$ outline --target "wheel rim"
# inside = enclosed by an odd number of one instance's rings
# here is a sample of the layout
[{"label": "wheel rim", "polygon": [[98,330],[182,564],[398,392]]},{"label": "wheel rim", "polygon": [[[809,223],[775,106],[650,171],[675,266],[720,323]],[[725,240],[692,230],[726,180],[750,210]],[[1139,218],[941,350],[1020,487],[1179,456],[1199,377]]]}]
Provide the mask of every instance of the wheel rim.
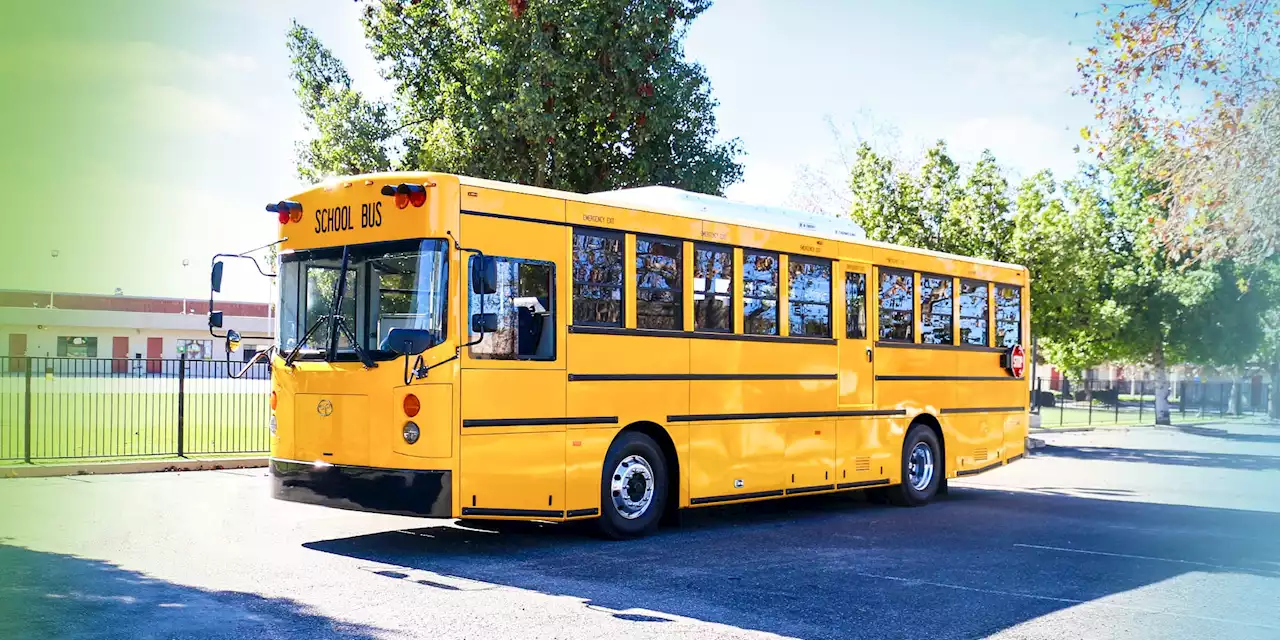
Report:
[{"label": "wheel rim", "polygon": [[908,475],[909,483],[915,491],[924,491],[931,483],[935,472],[933,450],[924,442],[919,442],[913,447],[908,460]]},{"label": "wheel rim", "polygon": [[611,489],[614,508],[618,514],[627,519],[635,519],[646,513],[652,503],[655,490],[654,472],[648,461],[638,455],[632,455],[623,459],[616,468],[612,476]]}]

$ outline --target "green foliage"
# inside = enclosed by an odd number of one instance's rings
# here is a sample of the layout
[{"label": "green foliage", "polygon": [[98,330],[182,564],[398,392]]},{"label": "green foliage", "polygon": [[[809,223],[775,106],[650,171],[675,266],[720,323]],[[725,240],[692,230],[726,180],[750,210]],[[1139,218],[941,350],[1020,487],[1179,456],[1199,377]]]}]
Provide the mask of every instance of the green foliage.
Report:
[{"label": "green foliage", "polygon": [[350,79],[322,46],[290,33],[300,100],[319,134],[299,156],[304,175],[383,168],[391,145],[403,147],[398,169],[446,171],[499,180],[584,192],[645,185],[668,185],[716,195],[741,178],[739,141],[716,141],[715,103],[703,68],[684,58],[683,43],[688,24],[709,7],[709,0],[542,0],[423,1],[367,0],[363,20],[369,47],[395,86],[399,127],[389,126],[396,119],[387,105],[368,102],[350,89]]},{"label": "green foliage", "polygon": [[392,168],[390,142],[395,129],[393,125],[394,116],[389,106],[380,102],[370,102],[352,88],[351,80],[344,67],[310,30],[294,21],[289,31],[287,39],[299,103],[315,137],[298,145],[298,171],[301,178],[317,183],[329,176],[356,174]]}]

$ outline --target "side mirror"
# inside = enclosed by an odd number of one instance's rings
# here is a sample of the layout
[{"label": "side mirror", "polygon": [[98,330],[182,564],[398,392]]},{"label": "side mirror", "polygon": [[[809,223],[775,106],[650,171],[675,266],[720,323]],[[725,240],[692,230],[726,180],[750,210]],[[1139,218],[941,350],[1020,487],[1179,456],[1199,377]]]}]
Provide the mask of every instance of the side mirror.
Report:
[{"label": "side mirror", "polygon": [[389,331],[387,336],[379,346],[380,350],[391,351],[400,355],[416,355],[424,352],[435,344],[433,333],[427,330],[419,329],[394,328]]},{"label": "side mirror", "polygon": [[471,286],[474,293],[481,294],[492,294],[497,292],[497,281],[496,260],[481,255],[471,256],[469,263],[469,268],[471,276]]},{"label": "side mirror", "polygon": [[208,324],[211,329],[223,327],[223,311],[211,311],[208,316]]},{"label": "side mirror", "polygon": [[222,261],[213,262],[211,274],[211,290],[214,292],[220,292],[222,283],[224,264]]},{"label": "side mirror", "polygon": [[226,347],[228,354],[238,351],[241,345],[241,336],[236,330],[229,330],[226,339]]},{"label": "side mirror", "polygon": [[480,333],[484,334],[497,332],[498,326],[498,317],[496,313],[472,314],[471,325],[471,331],[474,333]]}]

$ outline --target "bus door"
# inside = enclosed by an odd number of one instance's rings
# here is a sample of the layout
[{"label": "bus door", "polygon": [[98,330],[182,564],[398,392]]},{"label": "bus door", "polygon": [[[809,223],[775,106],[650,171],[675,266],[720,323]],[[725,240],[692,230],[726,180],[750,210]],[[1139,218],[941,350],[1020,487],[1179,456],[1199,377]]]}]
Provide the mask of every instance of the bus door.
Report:
[{"label": "bus door", "polygon": [[838,281],[837,294],[843,298],[844,315],[846,320],[844,331],[836,337],[839,344],[839,404],[843,407],[870,406],[874,404],[874,342],[871,330],[870,317],[869,292],[872,288],[870,266],[866,263],[851,261],[841,261],[842,271]]},{"label": "bus door", "polygon": [[566,376],[565,321],[570,315],[566,305],[565,228],[492,217],[463,215],[461,241],[484,251],[484,259],[471,253],[465,261],[462,280],[463,338],[472,345],[463,348],[461,380],[460,499],[462,516],[562,517],[565,507]]}]

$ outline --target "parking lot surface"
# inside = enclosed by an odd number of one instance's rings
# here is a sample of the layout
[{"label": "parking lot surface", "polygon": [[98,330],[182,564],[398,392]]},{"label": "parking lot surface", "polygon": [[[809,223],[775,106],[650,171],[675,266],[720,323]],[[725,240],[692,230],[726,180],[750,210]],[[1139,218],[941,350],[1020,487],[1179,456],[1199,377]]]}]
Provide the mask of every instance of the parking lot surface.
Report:
[{"label": "parking lot surface", "polygon": [[470,524],[354,513],[272,501],[263,469],[12,480],[0,480],[0,638],[537,638],[660,637],[747,638],[781,636],[809,638],[1279,638],[1280,621],[1280,426],[1230,425],[1230,433],[1212,436],[1151,429],[1045,435],[1048,446],[1024,461],[952,485],[951,493],[926,508],[905,509],[869,504],[854,494],[693,511],[652,538],[619,543],[596,539],[583,527],[530,523]]}]

